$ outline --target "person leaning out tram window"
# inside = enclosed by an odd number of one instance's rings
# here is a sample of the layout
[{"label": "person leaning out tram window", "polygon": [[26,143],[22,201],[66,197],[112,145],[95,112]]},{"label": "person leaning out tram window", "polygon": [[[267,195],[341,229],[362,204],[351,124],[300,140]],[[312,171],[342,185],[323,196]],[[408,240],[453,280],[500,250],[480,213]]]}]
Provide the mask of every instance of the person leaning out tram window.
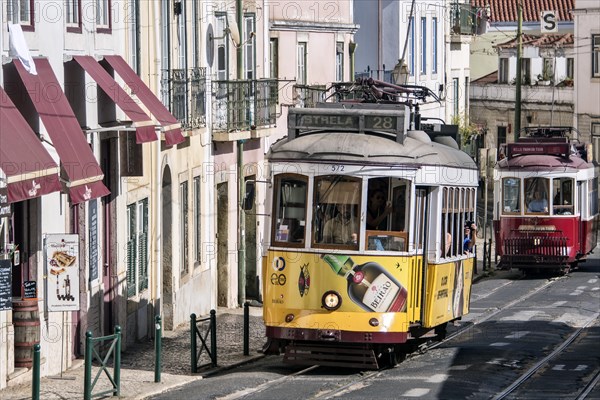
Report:
[{"label": "person leaning out tram window", "polygon": [[358,223],[352,214],[352,206],[349,204],[342,204],[339,208],[340,212],[325,223],[323,234],[323,243],[348,244],[356,244],[358,236]]}]

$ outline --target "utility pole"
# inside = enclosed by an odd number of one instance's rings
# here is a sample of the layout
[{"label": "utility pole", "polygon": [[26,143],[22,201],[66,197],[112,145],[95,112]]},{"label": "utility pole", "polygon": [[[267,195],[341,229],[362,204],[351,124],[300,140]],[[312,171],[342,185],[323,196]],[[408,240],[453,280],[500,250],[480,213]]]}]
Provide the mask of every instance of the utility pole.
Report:
[{"label": "utility pole", "polygon": [[521,0],[518,0],[518,20],[517,43],[517,61],[516,90],[515,110],[514,133],[514,141],[516,142],[519,137],[519,133],[521,129],[521,96],[522,74],[522,28],[523,10]]},{"label": "utility pole", "polygon": [[[243,165],[244,139],[237,140],[237,167],[238,189],[238,303],[241,307],[245,301],[246,272],[245,269],[245,212],[242,208],[244,197],[245,182],[243,174],[244,170]],[[243,59],[243,49],[244,37],[242,0],[236,0],[236,18],[240,37],[240,41],[236,50],[237,62],[237,73],[238,85],[241,85],[241,81],[244,80]],[[243,111],[238,110],[238,115]],[[242,92],[240,88],[238,95]]]}]

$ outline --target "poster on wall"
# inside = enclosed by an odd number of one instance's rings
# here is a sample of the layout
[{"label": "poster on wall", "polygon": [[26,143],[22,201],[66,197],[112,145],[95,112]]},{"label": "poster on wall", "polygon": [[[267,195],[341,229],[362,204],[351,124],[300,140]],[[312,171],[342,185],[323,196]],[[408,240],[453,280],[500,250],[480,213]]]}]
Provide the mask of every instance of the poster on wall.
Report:
[{"label": "poster on wall", "polygon": [[79,236],[76,234],[47,234],[45,241],[45,247],[44,251],[47,282],[47,302],[49,311],[75,311],[79,310],[79,269],[80,264],[79,255]]}]

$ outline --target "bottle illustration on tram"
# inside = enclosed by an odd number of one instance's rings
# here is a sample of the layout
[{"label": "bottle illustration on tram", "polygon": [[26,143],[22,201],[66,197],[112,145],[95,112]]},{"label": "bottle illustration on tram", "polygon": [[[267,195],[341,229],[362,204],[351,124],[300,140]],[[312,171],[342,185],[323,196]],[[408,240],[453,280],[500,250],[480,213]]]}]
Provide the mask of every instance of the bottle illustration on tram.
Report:
[{"label": "bottle illustration on tram", "polygon": [[373,262],[369,262],[359,265],[354,262],[351,257],[343,255],[326,254],[321,257],[332,269],[336,274],[345,278],[348,283],[347,291],[349,296],[352,301],[367,311],[374,312],[402,312],[406,311],[407,289],[400,283],[386,270],[380,264]]}]

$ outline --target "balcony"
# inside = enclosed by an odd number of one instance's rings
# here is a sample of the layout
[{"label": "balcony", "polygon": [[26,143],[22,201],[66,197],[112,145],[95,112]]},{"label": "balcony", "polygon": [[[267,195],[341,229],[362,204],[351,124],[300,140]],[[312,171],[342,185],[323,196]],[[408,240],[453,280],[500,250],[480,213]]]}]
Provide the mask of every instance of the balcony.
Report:
[{"label": "balcony", "polygon": [[161,77],[161,92],[162,100],[172,114],[181,124],[184,130],[197,129],[206,126],[206,68],[197,67],[188,70],[182,69],[163,70]]},{"label": "balcony", "polygon": [[468,4],[458,3],[451,3],[450,8],[450,14],[451,38],[452,42],[458,42],[463,41],[462,36],[470,36],[476,34],[476,8]]},{"label": "balcony", "polygon": [[213,141],[233,141],[251,138],[259,138],[267,135],[269,131],[265,129],[275,125],[278,116],[277,112],[279,99],[279,82],[275,79],[262,79],[256,80],[212,81],[212,123]]}]

